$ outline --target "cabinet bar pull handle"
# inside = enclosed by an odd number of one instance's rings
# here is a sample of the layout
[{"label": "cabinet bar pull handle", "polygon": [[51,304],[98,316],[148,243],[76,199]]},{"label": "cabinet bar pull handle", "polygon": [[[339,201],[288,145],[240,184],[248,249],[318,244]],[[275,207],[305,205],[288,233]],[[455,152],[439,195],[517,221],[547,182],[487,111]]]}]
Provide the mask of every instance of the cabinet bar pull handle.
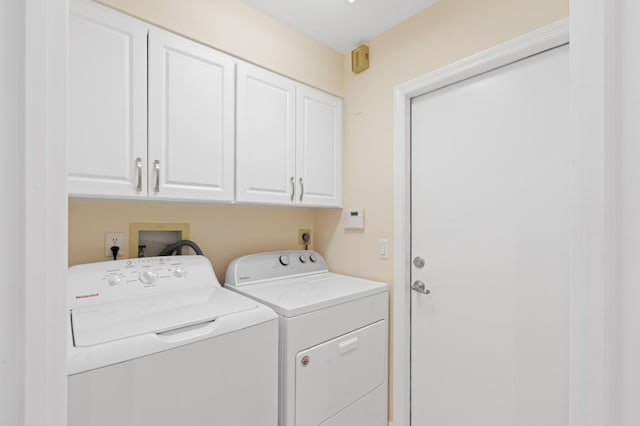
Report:
[{"label": "cabinet bar pull handle", "polygon": [[155,192],[159,192],[160,174],[160,164],[159,160],[155,160],[154,164],[155,174],[155,186],[154,190]]},{"label": "cabinet bar pull handle", "polygon": [[291,192],[292,190],[291,197],[291,202],[293,202],[295,197],[295,188],[294,177],[292,177],[290,178],[291,188]]},{"label": "cabinet bar pull handle", "polygon": [[300,203],[301,202],[303,201],[304,189],[303,179],[302,176],[299,180],[301,191],[299,199]]},{"label": "cabinet bar pull handle", "polygon": [[136,190],[139,192],[143,191],[142,190],[142,159],[138,156],[136,159],[137,180]]}]

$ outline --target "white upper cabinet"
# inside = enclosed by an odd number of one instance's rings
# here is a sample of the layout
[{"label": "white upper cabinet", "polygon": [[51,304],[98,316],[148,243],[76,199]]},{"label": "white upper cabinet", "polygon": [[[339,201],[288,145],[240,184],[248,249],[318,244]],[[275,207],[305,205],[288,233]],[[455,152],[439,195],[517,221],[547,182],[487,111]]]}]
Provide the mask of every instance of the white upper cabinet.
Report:
[{"label": "white upper cabinet", "polygon": [[298,188],[297,197],[300,204],[313,206],[341,207],[342,201],[342,101],[338,98],[304,85],[299,85],[297,91],[297,133],[296,156],[296,173]]},{"label": "white upper cabinet", "polygon": [[69,24],[68,161],[68,188],[70,196],[249,203],[317,207],[342,207],[342,100],[256,66],[243,62],[208,47],[152,26],[90,0],[71,0]]},{"label": "white upper cabinet", "polygon": [[216,201],[232,202],[234,197],[235,59],[171,33],[155,28],[91,1],[75,0],[71,2],[69,30],[70,53],[68,171],[69,193],[73,196],[124,198],[138,197],[171,200]]},{"label": "white upper cabinet", "polygon": [[341,141],[342,103],[340,99],[247,63],[239,62],[237,70],[237,85],[236,198],[238,202],[327,207],[340,207],[342,203],[342,165],[341,161],[342,147]]},{"label": "white upper cabinet", "polygon": [[146,197],[146,175],[144,171],[147,161],[147,29],[143,24],[127,16],[90,2],[72,1],[69,22],[68,143],[67,147],[68,190],[71,195],[90,195],[112,197]]},{"label": "white upper cabinet", "polygon": [[234,163],[235,59],[214,50],[162,30],[151,28],[149,34],[149,144],[148,195],[153,198],[228,201],[232,201],[234,196]]},{"label": "white upper cabinet", "polygon": [[240,62],[237,69],[237,119],[236,200],[242,202],[254,202],[276,204],[289,204],[293,202],[295,183],[295,82],[281,76],[249,64]]}]

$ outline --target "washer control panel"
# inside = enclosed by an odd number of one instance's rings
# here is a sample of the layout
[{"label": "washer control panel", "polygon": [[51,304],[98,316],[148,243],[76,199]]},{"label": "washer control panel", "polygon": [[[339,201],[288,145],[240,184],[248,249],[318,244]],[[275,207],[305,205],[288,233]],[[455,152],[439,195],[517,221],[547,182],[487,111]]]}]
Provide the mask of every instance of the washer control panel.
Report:
[{"label": "washer control panel", "polygon": [[69,268],[68,277],[69,307],[82,306],[102,303],[168,293],[173,291],[219,285],[210,262],[205,256],[163,256],[120,260],[79,265]]},{"label": "washer control panel", "polygon": [[271,281],[284,278],[324,272],[328,272],[328,267],[323,257],[318,252],[307,250],[296,250],[292,251],[257,253],[238,258],[231,262],[227,270],[225,282],[226,285],[239,286]]},{"label": "washer control panel", "polygon": [[144,285],[155,285],[158,280],[165,280],[169,278],[187,278],[189,267],[185,265],[181,257],[171,257],[171,261],[167,261],[168,257],[149,257],[151,258],[132,259],[126,260],[119,264],[114,264],[106,270],[104,277],[110,286],[114,286],[126,283],[140,283]]}]

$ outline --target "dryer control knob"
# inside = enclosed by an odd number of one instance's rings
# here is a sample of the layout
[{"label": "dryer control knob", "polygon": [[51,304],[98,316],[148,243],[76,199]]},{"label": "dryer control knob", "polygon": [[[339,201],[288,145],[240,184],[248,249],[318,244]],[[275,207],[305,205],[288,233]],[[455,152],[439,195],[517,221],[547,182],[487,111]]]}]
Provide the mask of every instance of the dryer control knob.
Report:
[{"label": "dryer control knob", "polygon": [[114,286],[119,284],[121,281],[121,279],[119,275],[117,274],[111,274],[108,278],[108,282],[110,286]]},{"label": "dryer control knob", "polygon": [[315,254],[311,254],[310,253],[309,258],[310,261],[315,263],[317,260],[317,258]]},{"label": "dryer control knob", "polygon": [[301,263],[306,263],[307,261],[307,259],[305,255],[301,255],[300,257],[299,255],[299,259]]},{"label": "dryer control knob", "polygon": [[144,283],[147,284],[151,284],[156,281],[158,277],[157,276],[154,272],[150,271],[144,271],[139,274],[139,280]]},{"label": "dryer control knob", "polygon": [[185,271],[184,268],[178,267],[176,267],[173,272],[173,275],[178,278],[180,278],[184,276],[185,275]]},{"label": "dryer control knob", "polygon": [[279,261],[281,265],[285,266],[289,265],[289,256],[287,255],[282,255],[279,257]]}]

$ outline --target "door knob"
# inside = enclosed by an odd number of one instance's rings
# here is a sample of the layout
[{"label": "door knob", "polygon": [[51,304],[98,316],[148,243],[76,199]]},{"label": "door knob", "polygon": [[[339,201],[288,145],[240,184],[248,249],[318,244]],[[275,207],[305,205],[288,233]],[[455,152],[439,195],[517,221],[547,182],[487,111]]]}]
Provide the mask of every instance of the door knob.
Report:
[{"label": "door knob", "polygon": [[425,283],[421,281],[417,280],[411,286],[411,290],[427,295],[431,293],[430,289],[427,289]]}]

